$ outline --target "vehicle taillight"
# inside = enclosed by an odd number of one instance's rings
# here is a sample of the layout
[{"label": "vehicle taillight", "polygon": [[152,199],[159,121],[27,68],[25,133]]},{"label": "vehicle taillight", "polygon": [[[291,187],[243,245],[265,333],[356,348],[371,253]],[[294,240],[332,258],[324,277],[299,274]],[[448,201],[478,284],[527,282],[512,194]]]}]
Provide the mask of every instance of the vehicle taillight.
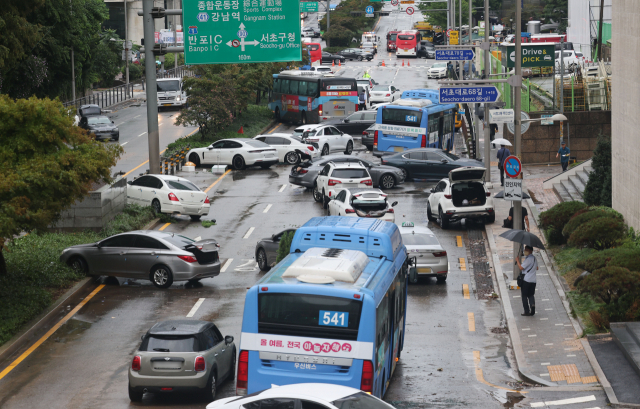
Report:
[{"label": "vehicle taillight", "polygon": [[208,196],[206,196],[204,203],[205,204],[210,204],[210,201]]},{"label": "vehicle taillight", "polygon": [[318,111],[319,115],[322,115],[323,113],[323,106],[324,105],[320,104],[318,106]]},{"label": "vehicle taillight", "polygon": [[486,197],[490,197],[491,195],[491,193],[487,191],[486,193]]},{"label": "vehicle taillight", "polygon": [[374,133],[374,140],[373,144],[374,148],[378,149],[377,148],[378,144],[378,132],[377,129]]},{"label": "vehicle taillight", "polygon": [[178,255],[178,259],[179,258],[186,262],[191,263],[197,262],[197,259],[192,256],[188,255]]},{"label": "vehicle taillight", "polygon": [[368,135],[368,132],[367,131],[363,131],[362,134],[363,135]]},{"label": "vehicle taillight", "polygon": [[361,390],[365,392],[371,393],[373,384],[373,363],[369,360],[365,360],[363,363],[361,382]]},{"label": "vehicle taillight", "polygon": [[355,210],[351,209],[345,209],[345,213],[356,213]]},{"label": "vehicle taillight", "polygon": [[240,351],[238,361],[237,376],[236,395],[243,396],[247,394],[248,376],[248,359],[249,351]]},{"label": "vehicle taillight", "polygon": [[131,370],[132,369],[134,371],[140,371],[141,367],[141,357],[139,356],[134,356],[132,362]]},{"label": "vehicle taillight", "polygon": [[174,201],[178,202],[180,200],[177,197],[174,193],[170,193],[169,192],[168,197],[170,201]]},{"label": "vehicle taillight", "polygon": [[342,182],[338,180],[330,179],[328,182],[328,186],[335,186],[337,184],[341,184]]},{"label": "vehicle taillight", "polygon": [[368,186],[372,186],[372,180],[370,179],[366,180],[365,180],[361,183],[363,183]]},{"label": "vehicle taillight", "polygon": [[355,112],[357,112],[359,107],[359,104],[356,104],[355,107]]},{"label": "vehicle taillight", "polygon": [[312,146],[307,146],[308,150],[313,151],[316,149]]},{"label": "vehicle taillight", "polygon": [[422,138],[421,141],[421,147],[424,148],[426,147],[427,141],[426,135],[422,135],[421,138]]},{"label": "vehicle taillight", "polygon": [[206,363],[205,360],[203,356],[197,356],[195,359],[194,368],[195,372],[200,372],[205,371],[206,367]]},{"label": "vehicle taillight", "polygon": [[307,169],[303,169],[299,171],[299,174],[304,174],[308,173],[308,170]]},{"label": "vehicle taillight", "polygon": [[388,97],[392,95],[391,94],[389,93],[384,96]]},{"label": "vehicle taillight", "polygon": [[445,251],[441,251],[443,252],[439,252],[431,253],[435,256],[433,257],[443,257],[447,256],[447,252]]},{"label": "vehicle taillight", "polygon": [[393,208],[389,208],[387,211],[387,213],[394,213],[394,209]]},{"label": "vehicle taillight", "polygon": [[451,199],[452,197],[452,195],[446,195],[445,193],[444,197],[447,199]]},{"label": "vehicle taillight", "polygon": [[387,161],[383,159],[381,159],[381,164],[384,165],[388,164],[388,161]]}]

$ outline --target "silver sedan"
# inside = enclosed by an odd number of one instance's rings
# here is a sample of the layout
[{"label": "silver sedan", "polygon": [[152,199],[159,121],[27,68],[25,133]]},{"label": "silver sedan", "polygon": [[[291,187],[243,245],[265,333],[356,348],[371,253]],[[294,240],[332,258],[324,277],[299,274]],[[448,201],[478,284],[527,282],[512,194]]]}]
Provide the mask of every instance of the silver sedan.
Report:
[{"label": "silver sedan", "polygon": [[101,275],[143,279],[149,279],[158,288],[169,288],[174,281],[187,281],[194,283],[204,278],[217,276],[220,272],[220,261],[218,255],[219,245],[214,239],[207,239],[198,241],[176,234],[150,230],[141,230],[128,232],[110,237],[95,243],[72,246],[63,250],[60,260],[75,269],[89,275]]}]

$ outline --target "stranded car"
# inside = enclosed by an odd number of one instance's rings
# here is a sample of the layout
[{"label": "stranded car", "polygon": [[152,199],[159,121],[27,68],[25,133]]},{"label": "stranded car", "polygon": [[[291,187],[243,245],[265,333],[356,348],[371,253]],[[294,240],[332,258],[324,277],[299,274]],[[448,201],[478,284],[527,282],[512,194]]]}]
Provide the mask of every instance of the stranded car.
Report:
[{"label": "stranded car", "polygon": [[278,163],[278,154],[276,149],[261,141],[252,139],[238,138],[234,139],[226,139],[220,140],[207,147],[191,149],[187,155],[188,160],[192,162],[198,167],[202,164],[217,165],[231,165],[234,169],[239,170],[243,169],[247,166],[259,166],[266,169],[273,165]]},{"label": "stranded car", "polygon": [[269,271],[272,266],[275,265],[280,241],[284,233],[291,232],[295,232],[296,229],[286,229],[268,238],[261,239],[257,244],[255,250],[255,258],[261,271]]},{"label": "stranded car", "polygon": [[395,215],[394,208],[398,202],[388,203],[387,199],[387,195],[378,189],[345,188],[338,193],[333,200],[328,203],[328,212],[330,216],[342,216],[375,218],[386,221],[395,222]]},{"label": "stranded car", "polygon": [[330,200],[342,189],[347,188],[363,188],[372,187],[372,179],[365,166],[361,163],[339,163],[329,162],[319,174],[314,187],[313,195],[316,202],[322,202],[324,208],[326,209]]},{"label": "stranded car", "polygon": [[118,141],[119,139],[119,128],[113,124],[115,123],[107,117],[102,115],[93,115],[91,116],[82,116],[79,122],[79,127],[87,130],[94,135],[96,139],[108,139]]},{"label": "stranded car", "polygon": [[282,133],[272,133],[274,134],[260,135],[256,136],[254,139],[264,142],[277,150],[279,161],[288,164],[294,164],[298,163],[302,160],[309,160],[320,156],[320,152],[317,146],[303,143],[301,138]]},{"label": "stranded car", "polygon": [[413,284],[418,282],[419,277],[432,277],[436,278],[438,283],[446,282],[448,274],[448,260],[447,253],[433,232],[426,227],[421,226],[417,226],[412,222],[403,222],[399,229],[402,236],[403,242],[407,250],[407,257],[416,259],[409,272],[409,279]]}]

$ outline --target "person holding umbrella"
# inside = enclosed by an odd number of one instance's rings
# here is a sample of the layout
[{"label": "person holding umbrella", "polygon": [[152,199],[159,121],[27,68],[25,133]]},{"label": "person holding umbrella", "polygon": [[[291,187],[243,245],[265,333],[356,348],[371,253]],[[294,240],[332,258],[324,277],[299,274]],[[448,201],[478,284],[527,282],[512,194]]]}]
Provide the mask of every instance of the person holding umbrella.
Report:
[{"label": "person holding umbrella", "polygon": [[504,186],[504,163],[505,159],[511,155],[510,150],[503,144],[497,153],[498,164],[498,168],[500,173],[501,186]]},{"label": "person holding umbrella", "polygon": [[524,252],[525,258],[524,262],[520,263],[520,257],[516,257],[516,262],[521,272],[522,278],[518,283],[521,289],[521,294],[524,310],[523,316],[535,316],[535,302],[536,274],[538,267],[537,261],[533,253],[533,248],[526,244]]}]

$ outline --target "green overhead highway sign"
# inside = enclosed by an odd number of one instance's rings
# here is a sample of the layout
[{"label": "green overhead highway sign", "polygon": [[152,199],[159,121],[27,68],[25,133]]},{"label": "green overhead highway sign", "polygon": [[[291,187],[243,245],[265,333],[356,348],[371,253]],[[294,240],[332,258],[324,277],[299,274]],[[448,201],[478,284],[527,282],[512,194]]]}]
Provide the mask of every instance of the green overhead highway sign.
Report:
[{"label": "green overhead highway sign", "polygon": [[300,12],[317,12],[318,10],[318,2],[300,1]]},{"label": "green overhead highway sign", "polygon": [[[554,67],[555,51],[555,44],[546,45],[522,44],[522,67]],[[504,67],[509,68],[515,67],[515,45],[510,45],[506,46],[500,46],[502,57],[502,63]]]},{"label": "green overhead highway sign", "polygon": [[183,25],[185,33],[184,46],[186,64],[214,64],[295,61],[301,61],[301,33],[299,0],[183,0]]}]

